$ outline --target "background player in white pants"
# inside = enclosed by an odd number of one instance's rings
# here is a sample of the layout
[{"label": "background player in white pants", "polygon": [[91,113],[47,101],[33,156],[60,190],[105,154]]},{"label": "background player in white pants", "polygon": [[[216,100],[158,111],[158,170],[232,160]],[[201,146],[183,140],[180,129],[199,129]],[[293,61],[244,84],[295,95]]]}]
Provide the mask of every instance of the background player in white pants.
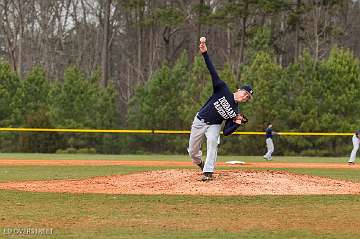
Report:
[{"label": "background player in white pants", "polygon": [[273,142],[272,137],[278,133],[272,130],[272,123],[268,123],[267,127],[265,131],[266,131],[265,138],[266,136],[266,141],[267,153],[263,156],[264,158],[265,159],[269,161],[272,160],[272,154],[274,151],[274,146]]},{"label": "background player in white pants", "polygon": [[[225,82],[220,79],[207,53],[207,48],[203,36],[200,40],[200,45],[199,47],[211,76],[213,87],[213,93],[211,96],[195,116],[191,129],[188,151],[193,163],[197,165],[202,169],[203,173],[202,181],[212,180],[212,175],[214,171],[217,155],[218,140],[220,135],[221,125],[224,120],[226,121],[223,132],[225,136],[232,133],[242,124],[248,120],[243,115],[239,113],[238,102],[245,102],[252,98],[253,91],[250,85],[245,85],[232,94]],[[206,162],[202,161],[202,154],[201,147],[203,140],[206,136],[207,142],[207,151]]]},{"label": "background player in white pants", "polygon": [[351,153],[350,158],[348,162],[348,164],[355,164],[355,162],[356,154],[359,148],[360,138],[360,130],[357,130],[353,136],[352,139],[353,144],[353,148]]}]

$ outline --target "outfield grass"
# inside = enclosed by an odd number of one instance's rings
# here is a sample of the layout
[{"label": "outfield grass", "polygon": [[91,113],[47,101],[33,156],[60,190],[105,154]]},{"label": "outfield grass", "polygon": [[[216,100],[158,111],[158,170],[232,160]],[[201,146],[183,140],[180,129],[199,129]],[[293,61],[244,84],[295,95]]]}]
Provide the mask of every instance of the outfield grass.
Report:
[{"label": "outfield grass", "polygon": [[360,196],[277,196],[225,197],[183,196],[143,196],[84,194],[79,195],[62,193],[37,193],[2,191],[1,195],[0,228],[16,227],[53,228],[54,234],[47,238],[215,238],[360,238]]},{"label": "outfield grass", "polygon": [[[53,154],[11,153],[0,153],[0,160],[5,159],[19,159],[24,160],[28,159],[47,160],[51,159],[56,160],[123,160],[129,160],[154,161],[190,161],[189,155],[156,155],[158,154],[150,155],[110,155],[88,154]],[[294,162],[321,163],[319,162],[328,163],[346,163],[348,159],[347,157],[294,157],[278,156],[274,156],[274,162]],[[227,156],[219,155],[217,161],[222,162],[237,160],[248,162],[262,162],[265,160],[260,156]]]},{"label": "outfield grass", "polygon": [[[262,238],[270,239],[301,238],[351,239],[360,238],[360,195],[294,196],[168,196],[128,195],[78,194],[60,193],[40,193],[0,190],[0,238],[34,238],[30,236],[5,235],[3,231],[7,228],[54,228],[54,234],[46,236],[42,235],[36,238],[135,238]],[[0,166],[0,182],[11,181],[79,178],[128,173],[149,170],[161,170],[175,167],[100,166]],[[79,159],[124,160],[170,160],[181,161],[190,160],[185,156],[168,156],[150,155],[144,156],[120,155],[90,155],[0,154],[0,159]],[[355,181],[360,182],[360,171],[356,169],[261,169],[234,167],[221,167],[217,169],[248,170],[285,170],[291,172]],[[276,157],[274,161],[289,162],[339,162],[340,158],[308,158]],[[230,157],[221,157],[221,161],[238,160],[249,162],[262,161],[260,157]]]},{"label": "outfield grass", "polygon": [[119,166],[113,165],[115,166],[0,166],[0,182],[14,181],[35,180],[42,180],[65,179],[81,179],[90,177],[101,176],[105,176],[119,174],[125,174],[133,172],[138,172],[145,171],[167,169],[174,168],[176,167],[149,167]]},{"label": "outfield grass", "polygon": [[336,179],[346,180],[356,182],[360,182],[360,170],[355,169],[283,169],[289,172],[291,172],[299,174],[304,174],[318,176],[331,178]]}]

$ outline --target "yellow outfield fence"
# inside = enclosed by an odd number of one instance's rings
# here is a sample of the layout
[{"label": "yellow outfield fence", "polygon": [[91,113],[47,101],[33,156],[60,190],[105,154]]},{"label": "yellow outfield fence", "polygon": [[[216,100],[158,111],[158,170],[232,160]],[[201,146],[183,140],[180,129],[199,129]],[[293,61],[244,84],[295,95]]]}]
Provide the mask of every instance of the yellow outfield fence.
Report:
[{"label": "yellow outfield fence", "polygon": [[[136,130],[122,129],[118,130],[112,129],[106,130],[108,129],[71,129],[49,128],[0,128],[0,132],[58,132],[81,133],[112,133],[123,134],[121,133],[128,134],[190,134],[190,130],[149,130],[151,129],[143,130]],[[327,132],[278,132],[279,135],[288,136],[350,136],[354,134],[354,133]],[[239,135],[264,135],[266,132],[258,132],[238,131],[232,134]]]}]

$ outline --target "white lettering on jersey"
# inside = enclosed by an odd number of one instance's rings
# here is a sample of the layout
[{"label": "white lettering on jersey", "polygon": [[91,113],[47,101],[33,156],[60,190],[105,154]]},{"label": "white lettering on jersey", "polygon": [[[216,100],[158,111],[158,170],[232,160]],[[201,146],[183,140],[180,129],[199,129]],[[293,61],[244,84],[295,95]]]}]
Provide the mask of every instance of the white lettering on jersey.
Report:
[{"label": "white lettering on jersey", "polygon": [[215,109],[217,110],[217,111],[221,116],[222,117],[225,119],[227,119],[227,117],[226,113],[223,109],[221,105],[220,106],[219,102],[215,101],[217,102],[214,102]]},{"label": "white lettering on jersey", "polygon": [[214,101],[214,106],[218,113],[225,119],[233,118],[236,117],[236,113],[232,108],[228,101],[226,99],[224,95],[223,97],[219,99],[215,102]]}]

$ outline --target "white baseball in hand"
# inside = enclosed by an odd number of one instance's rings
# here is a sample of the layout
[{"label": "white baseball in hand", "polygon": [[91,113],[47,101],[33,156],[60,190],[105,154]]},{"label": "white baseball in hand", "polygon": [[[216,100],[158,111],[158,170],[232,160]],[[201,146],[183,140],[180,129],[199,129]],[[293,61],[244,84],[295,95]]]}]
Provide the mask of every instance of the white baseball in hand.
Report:
[{"label": "white baseball in hand", "polygon": [[205,43],[206,42],[206,38],[205,37],[201,37],[200,40],[201,43]]}]

